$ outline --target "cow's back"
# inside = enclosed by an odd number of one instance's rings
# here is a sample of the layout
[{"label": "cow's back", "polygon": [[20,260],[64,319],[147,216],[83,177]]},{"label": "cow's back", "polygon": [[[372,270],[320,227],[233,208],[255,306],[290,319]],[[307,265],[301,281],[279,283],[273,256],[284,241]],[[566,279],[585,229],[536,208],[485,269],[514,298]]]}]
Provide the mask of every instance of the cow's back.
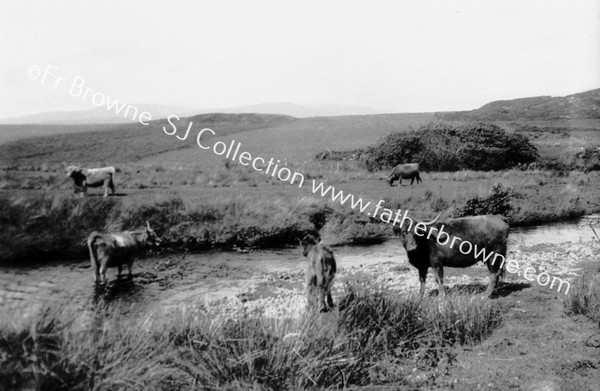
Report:
[{"label": "cow's back", "polygon": [[321,244],[318,244],[313,247],[308,255],[310,260],[309,273],[312,276],[316,277],[317,275],[321,275],[323,280],[321,284],[326,285],[331,283],[337,271],[337,265],[332,250],[328,247]]},{"label": "cow's back", "polygon": [[393,175],[398,176],[412,175],[416,175],[418,172],[419,168],[419,164],[417,163],[407,163],[405,164],[401,164],[396,166],[393,170]]},{"label": "cow's back", "polygon": [[114,233],[102,235],[100,240],[96,240],[97,251],[99,260],[105,263],[107,267],[114,267],[126,264],[132,260],[138,255],[139,249],[139,245],[128,231],[126,231],[121,233],[115,234]]},{"label": "cow's back", "polygon": [[[446,234],[437,232],[428,239],[430,260],[433,265],[441,262],[444,266],[457,267],[468,267],[479,261],[483,261],[484,257],[494,252],[487,260],[492,260],[495,254],[506,255],[509,226],[501,215],[482,215],[451,219],[441,223],[434,224],[431,228],[442,229]],[[466,244],[460,245],[465,241],[471,244]]]}]

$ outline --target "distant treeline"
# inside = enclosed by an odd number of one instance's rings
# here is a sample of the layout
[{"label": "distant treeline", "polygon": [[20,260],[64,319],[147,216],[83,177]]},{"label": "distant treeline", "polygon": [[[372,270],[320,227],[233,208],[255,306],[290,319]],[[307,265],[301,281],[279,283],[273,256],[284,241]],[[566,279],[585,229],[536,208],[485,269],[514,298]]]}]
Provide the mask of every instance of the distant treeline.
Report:
[{"label": "distant treeline", "polygon": [[383,141],[366,149],[345,152],[329,151],[316,156],[321,159],[344,160],[360,160],[365,162],[370,170],[388,169],[402,163],[418,162],[422,171],[442,171],[475,170],[484,171],[505,169],[534,162],[539,156],[537,149],[525,136],[518,134],[510,134],[498,126],[485,123],[458,124],[439,122],[425,125],[416,130],[405,132],[394,132],[385,137]]}]

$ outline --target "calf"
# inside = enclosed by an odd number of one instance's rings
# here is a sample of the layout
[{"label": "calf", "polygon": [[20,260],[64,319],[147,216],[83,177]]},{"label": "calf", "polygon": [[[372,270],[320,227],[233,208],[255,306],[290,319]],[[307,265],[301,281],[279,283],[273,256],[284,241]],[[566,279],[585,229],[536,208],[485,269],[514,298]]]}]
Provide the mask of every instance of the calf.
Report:
[{"label": "calf", "polygon": [[97,187],[104,186],[104,197],[108,197],[108,189],[110,188],[113,196],[115,193],[115,188],[113,178],[116,172],[115,168],[111,166],[99,168],[84,168],[76,166],[67,166],[63,163],[67,172],[67,177],[74,179],[75,191],[76,191],[78,187],[82,188],[82,195],[86,193],[88,187]]},{"label": "calf", "polygon": [[336,262],[332,251],[329,247],[322,245],[313,235],[307,235],[300,242],[303,248],[303,254],[309,261],[305,273],[306,290],[309,309],[316,309],[318,305],[321,312],[326,312],[334,306],[331,294],[331,289],[333,284],[336,271]]},{"label": "calf", "polygon": [[120,276],[123,265],[127,265],[129,273],[129,277],[132,278],[132,266],[140,251],[148,244],[155,245],[160,244],[160,240],[150,226],[146,221],[146,227],[142,229],[134,231],[125,231],[118,233],[101,234],[97,232],[92,232],[89,236],[87,240],[92,267],[94,271],[94,281],[106,281],[106,271],[108,267],[118,267],[118,276]]}]

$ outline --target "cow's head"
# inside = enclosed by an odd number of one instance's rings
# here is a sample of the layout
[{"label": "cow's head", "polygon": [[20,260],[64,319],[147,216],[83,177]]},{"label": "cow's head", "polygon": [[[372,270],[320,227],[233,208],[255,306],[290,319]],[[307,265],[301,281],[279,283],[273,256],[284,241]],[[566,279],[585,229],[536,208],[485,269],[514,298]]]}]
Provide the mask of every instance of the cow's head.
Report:
[{"label": "cow's head", "polygon": [[67,175],[67,177],[73,177],[78,174],[81,175],[82,173],[82,169],[81,167],[70,165],[72,166],[66,166],[65,162],[64,164]]},{"label": "cow's head", "polygon": [[441,211],[436,218],[431,221],[427,222],[419,222],[415,221],[416,224],[404,226],[399,227],[395,225],[393,227],[393,232],[399,236],[406,251],[409,252],[416,251],[418,248],[417,236],[415,233],[417,229],[419,233],[418,237],[422,237],[427,236],[430,226],[434,224],[439,218],[441,214]]},{"label": "cow's head", "polygon": [[306,234],[303,239],[299,241],[301,245],[303,248],[303,256],[307,256],[310,251],[320,240],[320,238],[319,237],[312,234]]},{"label": "cow's head", "polygon": [[146,243],[153,246],[158,246],[162,243],[161,242],[160,238],[159,238],[151,227],[148,221],[146,221],[147,224],[145,229],[146,239]]}]

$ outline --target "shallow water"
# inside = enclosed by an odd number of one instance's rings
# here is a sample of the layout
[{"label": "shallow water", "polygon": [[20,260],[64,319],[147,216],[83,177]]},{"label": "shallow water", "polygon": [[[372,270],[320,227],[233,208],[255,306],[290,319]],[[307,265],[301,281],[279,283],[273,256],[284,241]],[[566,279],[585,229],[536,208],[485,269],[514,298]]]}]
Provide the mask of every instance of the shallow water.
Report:
[{"label": "shallow water", "polygon": [[[256,251],[245,254],[233,252],[209,252],[194,254],[151,257],[138,261],[134,265],[134,279],[116,278],[116,269],[109,269],[107,276],[109,281],[105,286],[94,287],[91,267],[87,261],[77,264],[56,264],[33,268],[0,268],[0,315],[12,317],[34,312],[45,303],[53,302],[85,309],[96,308],[101,303],[120,308],[120,313],[134,315],[157,309],[178,307],[186,304],[203,305],[235,298],[245,301],[253,299],[252,292],[259,286],[269,286],[271,290],[284,285],[288,288],[302,290],[305,261],[299,249],[271,251]],[[509,240],[509,249],[523,245],[530,246],[568,242],[584,244],[597,240],[588,224],[596,219],[587,217],[574,221],[511,229]],[[379,245],[355,247],[338,247],[334,249],[340,270],[359,270],[376,264],[407,265],[406,256],[399,240],[391,240]],[[406,276],[410,276],[410,284],[417,286],[416,273],[407,267]]]},{"label": "shallow water", "polygon": [[[568,222],[549,223],[525,227],[516,227],[511,229],[509,239],[510,243],[523,243],[530,246],[547,243],[556,243],[569,242],[582,244],[598,240],[590,227],[590,223],[596,223],[600,220],[600,215],[590,215]],[[596,232],[600,235],[599,225],[595,224]]]}]

